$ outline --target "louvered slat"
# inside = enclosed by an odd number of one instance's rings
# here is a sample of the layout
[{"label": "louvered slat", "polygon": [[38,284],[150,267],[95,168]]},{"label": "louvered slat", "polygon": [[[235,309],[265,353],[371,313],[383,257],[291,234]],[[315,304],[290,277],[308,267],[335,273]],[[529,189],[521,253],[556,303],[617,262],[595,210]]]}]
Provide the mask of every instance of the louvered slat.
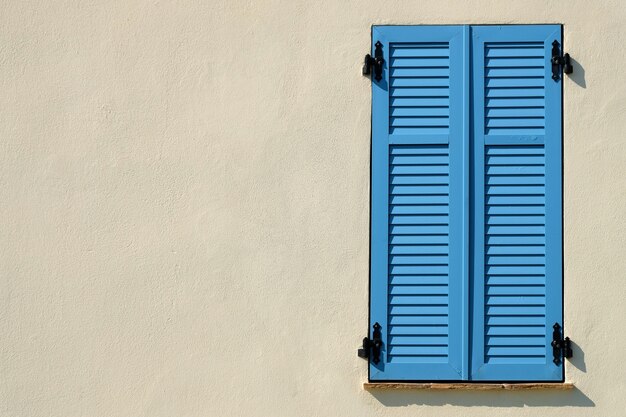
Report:
[{"label": "louvered slat", "polygon": [[[392,337],[389,343],[389,354],[392,360],[396,356],[419,358],[419,362],[439,361],[448,354],[448,340],[447,333],[448,317],[449,249],[447,242],[449,238],[449,153],[447,145],[425,145],[421,146],[391,146],[390,151],[390,191],[389,228],[390,237],[389,276],[389,313],[390,335],[403,334],[404,338]],[[430,181],[425,182],[421,176],[409,176],[402,174],[394,174],[396,167],[405,165],[416,166],[440,166],[439,176],[426,176]],[[436,345],[432,343],[432,335],[426,340],[424,334],[438,333]],[[403,204],[403,215],[395,215],[398,204]],[[398,200],[397,195],[410,195],[411,200]],[[393,238],[403,234],[408,240],[399,242]]]},{"label": "louvered slat", "polygon": [[543,73],[545,72],[545,54],[542,42],[518,43],[494,42],[485,44],[485,118],[485,135],[543,135],[545,131],[545,90]]},{"label": "louvered slat", "polygon": [[[543,174],[535,174],[531,177],[517,174],[519,167],[534,165],[539,172],[545,170],[545,154],[543,146],[519,146],[485,146],[485,160],[487,171],[485,179],[486,212],[485,219],[485,266],[486,280],[484,290],[486,315],[485,338],[485,363],[518,363],[521,358],[533,358],[539,363],[545,360],[545,326],[545,256],[545,180]],[[490,214],[490,205],[497,204],[512,207],[519,203],[532,205],[536,211],[531,214]],[[488,169],[495,166],[504,168],[496,174],[490,174]],[[519,237],[526,237],[534,239],[523,244]],[[489,198],[493,195],[501,196],[502,200],[494,201]],[[511,241],[493,241],[494,237]],[[499,178],[503,181],[493,181]]]},{"label": "louvered slat", "polygon": [[450,123],[449,117],[450,99],[449,79],[450,71],[449,47],[447,43],[425,43],[421,44],[392,44],[390,65],[391,71],[390,110],[390,133],[394,135],[437,134],[448,134]]}]

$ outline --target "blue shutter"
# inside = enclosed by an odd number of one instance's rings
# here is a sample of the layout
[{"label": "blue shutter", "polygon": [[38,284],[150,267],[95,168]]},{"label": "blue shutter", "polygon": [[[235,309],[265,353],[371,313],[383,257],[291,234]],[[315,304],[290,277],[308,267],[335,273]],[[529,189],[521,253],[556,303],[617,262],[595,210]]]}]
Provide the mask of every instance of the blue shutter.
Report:
[{"label": "blue shutter", "polygon": [[416,27],[389,26],[373,28],[372,44],[381,41],[385,62],[382,81],[372,81],[372,168],[371,291],[370,338],[373,324],[380,322],[383,342],[381,361],[376,364],[370,361],[370,380],[457,380],[466,377],[464,370],[467,341],[463,337],[468,327],[464,310],[467,305],[466,287],[467,205],[464,201],[467,133],[464,102],[466,98],[464,61],[467,28],[460,27]]},{"label": "blue shutter", "polygon": [[551,345],[553,324],[562,322],[561,118],[561,81],[551,79],[551,44],[555,39],[561,44],[561,27],[557,25],[534,25],[530,26],[486,26],[473,28],[473,44],[474,178],[473,185],[474,207],[473,253],[472,379],[507,381],[558,381],[563,379],[563,365],[554,365]]}]

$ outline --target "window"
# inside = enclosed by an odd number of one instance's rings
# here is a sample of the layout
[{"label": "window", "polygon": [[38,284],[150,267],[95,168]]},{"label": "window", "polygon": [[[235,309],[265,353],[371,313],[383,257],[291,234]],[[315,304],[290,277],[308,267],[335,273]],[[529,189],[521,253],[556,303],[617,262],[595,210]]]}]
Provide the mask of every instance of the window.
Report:
[{"label": "window", "polygon": [[373,326],[378,323],[382,342],[377,362],[370,356],[370,381],[397,380],[426,381],[563,381],[563,364],[552,348],[554,325],[562,326],[562,175],[561,164],[562,76],[551,64],[552,48],[561,46],[561,25],[513,25],[507,26],[373,26],[371,54],[382,53],[384,60],[381,80],[372,79],[372,153],[370,338],[374,337]]}]

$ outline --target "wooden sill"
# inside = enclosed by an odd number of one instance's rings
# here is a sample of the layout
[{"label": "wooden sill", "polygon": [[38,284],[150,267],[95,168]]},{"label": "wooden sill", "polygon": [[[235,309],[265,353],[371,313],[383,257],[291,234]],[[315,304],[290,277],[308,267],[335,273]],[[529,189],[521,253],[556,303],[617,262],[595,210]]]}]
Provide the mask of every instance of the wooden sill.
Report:
[{"label": "wooden sill", "polygon": [[377,389],[392,390],[479,390],[483,391],[488,390],[570,390],[574,388],[574,384],[569,382],[557,383],[413,383],[391,382],[367,382],[362,385],[367,390],[379,390]]}]

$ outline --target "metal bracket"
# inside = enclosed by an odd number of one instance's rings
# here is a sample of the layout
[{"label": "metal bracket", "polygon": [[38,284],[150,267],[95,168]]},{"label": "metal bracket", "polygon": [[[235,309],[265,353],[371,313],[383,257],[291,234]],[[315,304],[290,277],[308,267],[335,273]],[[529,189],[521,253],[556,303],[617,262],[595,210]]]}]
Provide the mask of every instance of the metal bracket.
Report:
[{"label": "metal bracket", "polygon": [[382,344],[382,336],[380,323],[376,322],[373,327],[374,331],[373,332],[372,339],[365,337],[363,340],[363,344],[362,348],[358,349],[358,356],[362,358],[370,358],[374,364],[378,364],[380,361],[380,356]]},{"label": "metal bracket", "polygon": [[557,322],[553,326],[553,339],[551,343],[553,350],[553,361],[555,365],[559,366],[562,362],[562,358],[571,358],[573,355],[571,347],[571,343],[569,337],[562,338],[562,330],[561,326]]},{"label": "metal bracket", "polygon": [[561,53],[560,45],[558,41],[554,40],[552,44],[552,55],[551,59],[552,69],[552,79],[556,81],[560,80],[560,71],[562,66],[563,73],[568,74],[573,73],[573,68],[571,64],[571,60],[570,55],[566,52],[563,56]]},{"label": "metal bracket", "polygon": [[383,57],[382,44],[380,41],[377,41],[375,45],[375,53],[373,58],[369,53],[365,57],[364,63],[362,71],[363,75],[370,75],[373,66],[375,75],[374,77],[376,81],[380,81],[382,79],[382,75],[383,65],[385,61]]}]

